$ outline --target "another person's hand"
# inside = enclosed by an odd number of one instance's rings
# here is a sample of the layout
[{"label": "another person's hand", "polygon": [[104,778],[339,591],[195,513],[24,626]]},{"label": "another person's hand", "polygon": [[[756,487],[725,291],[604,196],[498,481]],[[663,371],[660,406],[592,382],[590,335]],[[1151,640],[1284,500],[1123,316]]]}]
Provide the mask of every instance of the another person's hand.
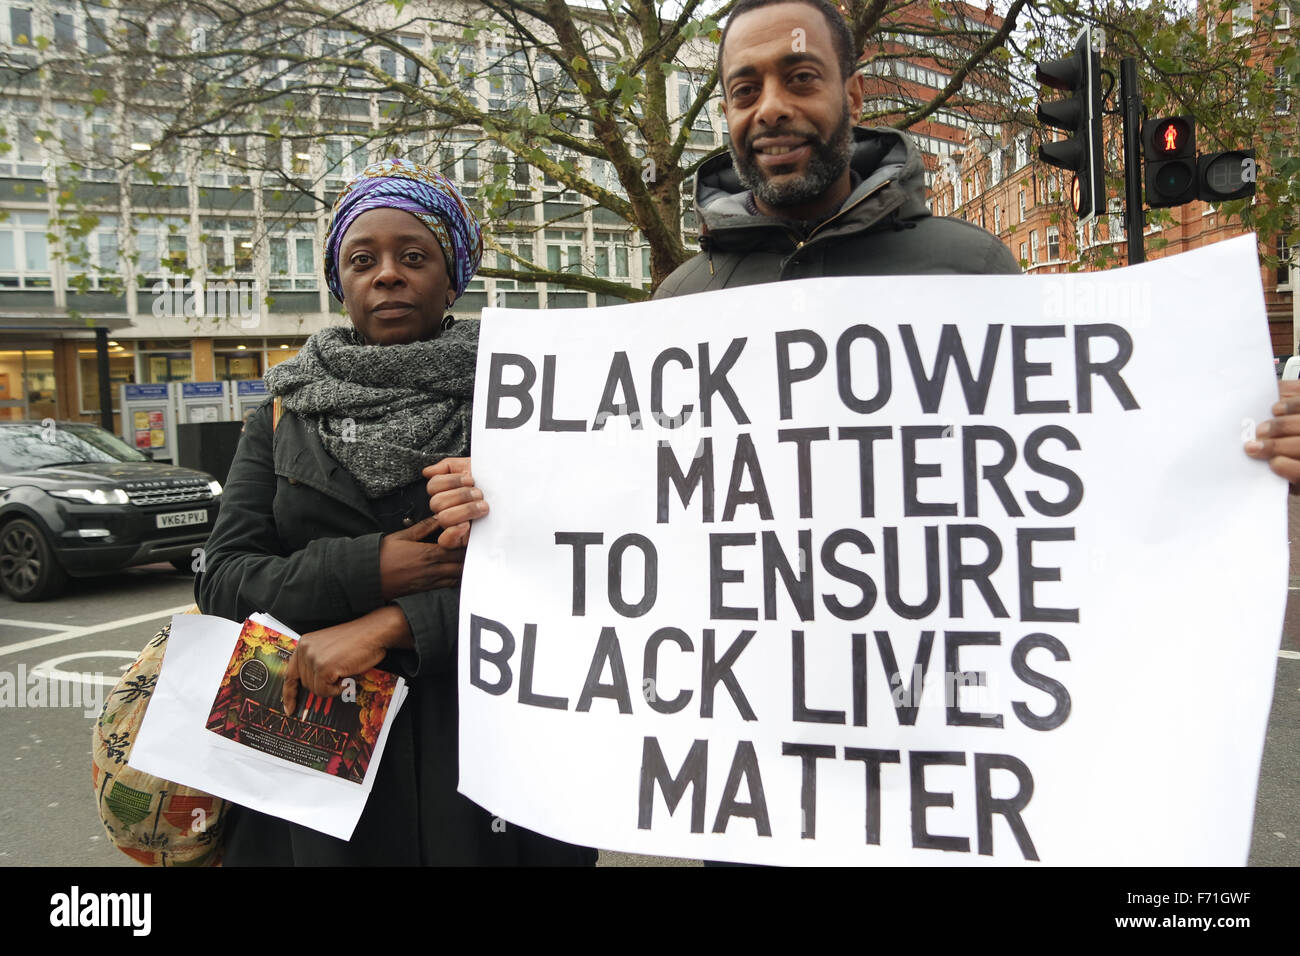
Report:
[{"label": "another person's hand", "polygon": [[389,648],[410,646],[411,636],[409,626],[400,608],[390,606],[379,609],[355,620],[302,635],[286,667],[282,695],[285,714],[293,715],[299,699],[299,689],[323,697],[339,696],[344,678],[365,673],[382,662]]},{"label": "another person's hand", "polygon": [[405,529],[386,535],[381,539],[380,556],[381,592],[385,601],[422,591],[459,586],[465,554],[463,547],[447,547],[424,539],[438,531],[440,527],[437,518],[431,516]]},{"label": "another person's hand", "polygon": [[467,542],[470,532],[470,522],[487,514],[489,509],[481,491],[476,488],[470,469],[471,458],[447,458],[423,470],[423,474],[428,480],[427,491],[430,496],[430,509],[444,530],[438,539],[438,544],[446,548],[463,548]]},{"label": "another person's hand", "polygon": [[1254,458],[1267,461],[1272,471],[1292,483],[1291,493],[1300,494],[1300,455],[1300,380],[1287,380],[1279,383],[1279,402],[1272,407],[1273,418],[1256,425],[1256,440],[1245,442],[1245,453]]}]

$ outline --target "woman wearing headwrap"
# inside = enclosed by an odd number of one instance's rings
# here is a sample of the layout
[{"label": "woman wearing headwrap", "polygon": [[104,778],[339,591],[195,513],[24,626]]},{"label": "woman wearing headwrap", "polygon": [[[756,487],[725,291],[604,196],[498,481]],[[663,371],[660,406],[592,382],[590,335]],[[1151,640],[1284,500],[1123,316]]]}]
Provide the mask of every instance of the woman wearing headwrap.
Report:
[{"label": "woman wearing headwrap", "polygon": [[596,852],[550,840],[500,820],[457,793],[456,645],[459,585],[469,522],[488,510],[469,473],[468,460],[477,322],[454,322],[447,312],[477,271],[483,247],[479,225],[455,186],[434,171],[400,159],[367,166],[336,201],[324,252],[327,285],[346,310],[352,324],[312,334],[298,356],[272,369],[265,377],[275,400],[250,415],[232,466],[195,592],[202,611],[237,621],[263,610],[303,635],[289,666],[284,704],[292,711],[300,690],[337,695],[341,678],[379,666],[405,676],[410,691],[392,726],[369,799],[350,842],[237,806],[225,824],[225,862],[229,865],[290,865],[592,863]]}]

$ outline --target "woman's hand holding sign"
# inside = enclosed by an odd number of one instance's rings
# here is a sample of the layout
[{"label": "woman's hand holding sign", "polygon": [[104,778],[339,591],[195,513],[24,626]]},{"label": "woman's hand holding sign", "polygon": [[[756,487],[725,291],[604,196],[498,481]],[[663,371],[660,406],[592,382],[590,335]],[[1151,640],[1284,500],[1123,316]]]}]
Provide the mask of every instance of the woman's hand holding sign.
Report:
[{"label": "woman's hand holding sign", "polygon": [[428,480],[427,491],[430,496],[430,509],[444,530],[438,539],[438,544],[445,548],[463,548],[469,539],[470,522],[487,514],[489,509],[481,491],[476,488],[470,469],[470,458],[446,458],[434,465],[425,468],[422,473]]},{"label": "woman's hand holding sign", "polygon": [[1300,380],[1287,380],[1279,383],[1279,400],[1272,408],[1273,418],[1259,423],[1256,427],[1256,439],[1245,443],[1245,453],[1254,458],[1267,461],[1272,471],[1292,483],[1292,494],[1300,493]]}]

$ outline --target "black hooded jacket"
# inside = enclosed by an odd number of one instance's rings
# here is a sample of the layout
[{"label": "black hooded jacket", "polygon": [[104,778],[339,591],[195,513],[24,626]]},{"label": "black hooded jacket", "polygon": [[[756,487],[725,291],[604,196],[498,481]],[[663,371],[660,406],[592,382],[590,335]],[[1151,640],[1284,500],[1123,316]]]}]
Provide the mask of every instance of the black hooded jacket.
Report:
[{"label": "black hooded jacket", "polygon": [[838,212],[817,224],[752,214],[746,204],[748,192],[741,186],[729,155],[718,156],[701,167],[696,178],[696,208],[701,224],[701,253],[679,266],[654,293],[659,298],[780,280],[832,276],[968,274],[1015,274],[1021,271],[1011,252],[989,232],[964,220],[932,216],[924,204],[924,162],[909,136],[889,128],[854,128],[855,149],[850,163],[856,185]]}]

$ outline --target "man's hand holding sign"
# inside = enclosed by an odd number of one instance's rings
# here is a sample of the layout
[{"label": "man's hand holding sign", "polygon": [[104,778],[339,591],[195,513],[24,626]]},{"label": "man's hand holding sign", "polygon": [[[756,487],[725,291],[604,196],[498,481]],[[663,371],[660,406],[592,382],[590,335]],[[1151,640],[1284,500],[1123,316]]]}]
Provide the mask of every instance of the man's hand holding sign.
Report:
[{"label": "man's hand holding sign", "polygon": [[[1243,863],[1285,589],[1285,517],[1279,484],[1234,449],[1250,411],[1270,402],[1261,296],[1245,279],[1257,264],[1248,239],[1144,266],[1105,274],[1035,278],[832,279],[771,285],[593,312],[559,313],[542,329],[533,316],[492,310],[484,318],[474,418],[475,472],[494,509],[475,532],[463,583],[460,646],[461,790],[502,818],[574,842],[649,853],[773,863]],[[1296,417],[1289,410],[1271,423],[1265,454],[1285,477]],[[1165,327],[1139,304],[1174,295],[1195,320]],[[576,472],[601,493],[579,501],[561,493]],[[518,462],[565,462],[564,472],[519,469]],[[1221,388],[1195,387],[1212,365]]]},{"label": "man's hand holding sign", "polygon": [[1271,411],[1275,418],[1262,422],[1256,427],[1254,439],[1246,443],[1246,452],[1253,457],[1267,461],[1274,472],[1292,483],[1292,494],[1300,493],[1300,380],[1287,380],[1279,383],[1279,401],[1273,405]]}]

